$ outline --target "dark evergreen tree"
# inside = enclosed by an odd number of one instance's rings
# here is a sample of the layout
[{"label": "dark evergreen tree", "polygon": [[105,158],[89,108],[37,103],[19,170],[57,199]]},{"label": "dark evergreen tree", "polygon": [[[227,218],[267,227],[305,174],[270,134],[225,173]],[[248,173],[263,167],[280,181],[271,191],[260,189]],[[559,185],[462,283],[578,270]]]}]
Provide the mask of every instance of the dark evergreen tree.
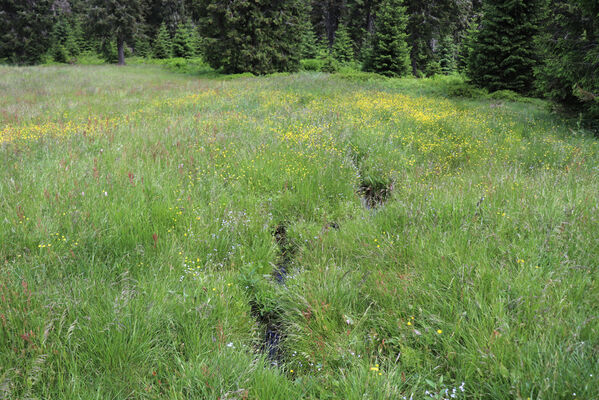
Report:
[{"label": "dark evergreen tree", "polygon": [[12,63],[21,64],[34,64],[40,62],[41,58],[47,51],[50,41],[53,19],[51,10],[52,0],[0,0],[0,58]]},{"label": "dark evergreen tree", "polygon": [[139,32],[143,22],[144,10],[144,3],[140,0],[88,0],[88,20],[94,32],[104,43],[103,48],[108,49],[112,48],[105,42],[110,41],[115,41],[118,57],[118,65],[125,65],[125,42],[135,43],[135,35]]},{"label": "dark evergreen tree", "polygon": [[257,0],[249,2],[245,0],[199,0],[201,14],[200,29],[204,43],[204,56],[213,68],[222,68],[226,73],[249,72],[260,74],[282,71],[294,71],[298,69],[305,26],[304,20],[307,16],[307,3],[302,0],[283,0],[275,2],[264,0]]},{"label": "dark evergreen tree", "polygon": [[432,1],[406,0],[405,3],[408,9],[408,42],[411,47],[411,61],[413,74],[417,76],[424,74],[429,75],[435,71],[440,71],[440,42],[446,35],[451,34],[455,43],[459,45],[468,27],[474,11],[479,7],[480,0],[440,0]]},{"label": "dark evergreen tree", "polygon": [[[312,59],[318,57],[319,47],[319,41],[317,35],[316,35],[311,22],[310,19],[305,17],[301,20],[302,25],[303,25],[301,29],[302,31],[301,50],[300,54],[302,59]],[[309,16],[310,7],[307,7],[306,12]]]},{"label": "dark evergreen tree", "polygon": [[316,34],[330,49],[333,45],[336,31],[341,20],[348,12],[346,0],[311,0],[311,20]]},{"label": "dark evergreen tree", "polygon": [[335,34],[335,38],[334,43],[332,49],[332,54],[334,58],[338,61],[342,63],[350,62],[354,60],[354,51],[352,41],[347,28],[345,25],[341,24],[337,30]]},{"label": "dark evergreen tree", "polygon": [[345,22],[348,28],[354,49],[354,53],[360,61],[364,61],[369,51],[369,40],[372,33],[374,33],[374,18],[376,10],[381,0],[353,0],[347,3],[347,12],[348,16]]},{"label": "dark evergreen tree", "polygon": [[475,37],[470,57],[468,61],[468,75],[475,84],[493,91],[507,89],[522,93],[529,93],[533,86],[534,80],[533,69],[537,65],[539,57],[535,41],[536,36],[539,32],[539,21],[543,0],[493,0],[485,3],[480,28]]},{"label": "dark evergreen tree", "polygon": [[69,59],[69,55],[65,45],[68,37],[70,33],[68,24],[65,18],[61,17],[54,25],[51,35],[51,47],[50,54],[55,61],[61,63],[66,63]]},{"label": "dark evergreen tree", "polygon": [[194,28],[188,23],[178,25],[174,38],[173,38],[172,42],[173,56],[178,57],[190,58],[196,55],[195,43],[193,37],[194,32]]},{"label": "dark evergreen tree", "polygon": [[152,53],[152,49],[150,43],[150,39],[144,34],[140,34],[136,36],[134,47],[134,55],[140,57],[149,57]]},{"label": "dark evergreen tree", "polygon": [[72,58],[77,56],[80,52],[79,43],[76,38],[71,24],[65,14],[59,14],[53,28],[51,36],[51,46],[50,53],[54,60],[58,62],[65,63],[71,61]]},{"label": "dark evergreen tree", "polygon": [[182,0],[142,0],[147,2],[146,24],[146,33],[151,37],[155,37],[161,25],[164,23],[172,38],[176,33],[177,28],[186,21],[189,17],[188,13],[189,5],[194,3],[195,0],[190,0],[189,2]]},{"label": "dark evergreen tree", "polygon": [[384,0],[381,5],[379,10],[376,15],[375,24],[375,31],[372,41],[372,50],[366,65],[366,69],[390,76],[403,76],[408,74],[410,70],[409,49],[406,41],[407,35],[406,30],[407,22],[406,9],[402,4],[402,0]]},{"label": "dark evergreen tree", "polygon": [[582,112],[584,118],[595,122],[595,127],[599,129],[599,2],[579,0],[574,1],[554,0],[550,2],[549,12],[545,20],[545,33],[540,40],[543,51],[543,63],[536,69],[537,86],[544,95],[572,110]]},{"label": "dark evergreen tree", "polygon": [[439,52],[439,61],[440,69],[443,74],[451,74],[457,70],[457,47],[454,42],[453,36],[448,34],[444,36],[441,40],[439,44],[440,47]]},{"label": "dark evergreen tree", "polygon": [[166,24],[162,23],[160,27],[157,34],[154,44],[153,48],[155,57],[160,59],[164,59],[172,57],[173,47],[170,35],[166,27]]}]

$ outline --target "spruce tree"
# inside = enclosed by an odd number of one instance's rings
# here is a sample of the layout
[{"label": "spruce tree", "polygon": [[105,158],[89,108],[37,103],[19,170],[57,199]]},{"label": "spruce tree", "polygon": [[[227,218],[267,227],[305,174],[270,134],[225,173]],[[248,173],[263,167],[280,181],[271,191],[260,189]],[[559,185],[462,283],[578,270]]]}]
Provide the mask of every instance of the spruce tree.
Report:
[{"label": "spruce tree", "polygon": [[335,34],[335,38],[334,43],[332,49],[332,54],[335,59],[341,63],[345,63],[350,62],[354,60],[354,55],[353,44],[347,28],[343,23],[338,28]]},{"label": "spruce tree", "polygon": [[134,55],[140,57],[149,57],[151,54],[151,47],[149,38],[144,34],[138,34],[135,40],[134,47]]},{"label": "spruce tree", "polygon": [[312,59],[318,57],[319,47],[318,40],[316,35],[309,21],[306,19],[304,23],[305,24],[301,47],[301,59]]},{"label": "spruce tree", "polygon": [[410,56],[413,74],[418,75],[425,73],[429,74],[443,69],[439,64],[440,58],[436,44],[443,40],[446,35],[451,34],[459,41],[468,27],[471,17],[481,0],[437,0],[433,1],[405,0],[404,4],[407,6],[408,22],[408,41],[411,47],[411,52]]},{"label": "spruce tree", "polygon": [[172,41],[173,56],[177,57],[190,58],[195,56],[195,51],[193,37],[193,27],[188,23],[183,24],[178,24],[175,35]]},{"label": "spruce tree", "polygon": [[594,121],[595,127],[599,132],[599,3],[590,1],[578,0],[574,1],[558,0],[552,0],[549,6],[549,11],[544,21],[544,34],[540,39],[543,63],[536,68],[537,87],[543,95],[559,103],[570,111],[580,112],[584,120]]},{"label": "spruce tree", "polygon": [[406,40],[407,36],[406,31],[407,21],[406,8],[402,6],[402,0],[383,0],[377,13],[375,19],[375,32],[372,39],[372,48],[365,64],[366,70],[377,72],[389,76],[403,76],[408,74],[410,70],[409,49]]},{"label": "spruce tree", "polygon": [[0,5],[0,60],[4,59],[8,62],[19,64],[34,64],[40,62],[41,58],[47,51],[50,41],[53,20],[51,9],[53,1],[49,0],[1,0]]},{"label": "spruce tree", "polygon": [[538,53],[535,44],[535,38],[539,31],[539,18],[543,0],[494,0],[486,2],[480,28],[475,37],[468,63],[468,75],[476,85],[487,88],[492,91],[507,89],[522,93],[529,93],[533,86],[534,79],[533,70],[538,61]]},{"label": "spruce tree", "polygon": [[51,36],[51,47],[50,54],[54,61],[61,63],[66,63],[69,59],[69,54],[66,48],[66,45],[70,32],[68,24],[65,17],[61,15],[54,25]]},{"label": "spruce tree", "polygon": [[115,41],[119,65],[125,65],[125,42],[134,43],[136,34],[138,33],[142,25],[146,3],[141,0],[87,0],[87,8],[88,21],[96,36],[102,40],[105,54],[110,54],[113,46],[105,42],[108,41]]},{"label": "spruce tree", "polygon": [[307,15],[308,5],[305,0],[282,0],[274,2],[266,0],[198,0],[196,10],[201,16],[199,22],[200,30],[204,44],[204,57],[213,68],[221,68],[227,73],[251,72],[257,74],[298,70]]},{"label": "spruce tree", "polygon": [[455,72],[457,69],[457,48],[454,41],[453,37],[451,35],[447,35],[442,38],[439,45],[440,46],[439,55],[439,61],[441,72],[446,75]]},{"label": "spruce tree", "polygon": [[56,62],[65,63],[70,61],[80,53],[79,44],[75,35],[72,25],[64,14],[59,14],[58,18],[54,25],[51,36],[51,45],[50,54]]},{"label": "spruce tree", "polygon": [[154,42],[154,56],[160,59],[164,59],[172,57],[172,47],[173,49],[171,38],[167,29],[165,23],[162,23],[157,33],[156,38]]}]

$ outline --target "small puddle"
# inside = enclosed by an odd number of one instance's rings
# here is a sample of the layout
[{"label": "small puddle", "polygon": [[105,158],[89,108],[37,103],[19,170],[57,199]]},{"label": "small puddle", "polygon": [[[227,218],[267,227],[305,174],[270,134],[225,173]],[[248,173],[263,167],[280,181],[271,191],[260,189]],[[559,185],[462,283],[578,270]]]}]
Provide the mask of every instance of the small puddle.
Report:
[{"label": "small puddle", "polygon": [[374,183],[368,182],[362,182],[358,189],[358,193],[361,197],[362,202],[364,206],[368,209],[374,209],[384,205],[386,201],[390,198],[393,188],[393,183],[382,183],[378,182]]}]

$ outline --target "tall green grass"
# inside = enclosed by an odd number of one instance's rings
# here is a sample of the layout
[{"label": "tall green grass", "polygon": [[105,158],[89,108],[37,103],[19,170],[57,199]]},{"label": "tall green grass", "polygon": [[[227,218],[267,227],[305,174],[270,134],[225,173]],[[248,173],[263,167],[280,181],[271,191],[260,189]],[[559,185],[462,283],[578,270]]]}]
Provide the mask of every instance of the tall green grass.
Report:
[{"label": "tall green grass", "polygon": [[[229,79],[173,74],[153,66],[0,67],[0,398],[93,398],[348,399],[443,398],[590,399],[599,397],[599,338],[597,271],[599,256],[599,144],[593,137],[550,114],[541,104],[495,99],[449,98],[441,93],[446,82],[386,79],[344,79],[319,73]],[[265,318],[275,319],[282,335],[281,360],[269,359],[263,347]],[[286,251],[275,238],[278,227],[285,225],[290,257],[285,284],[278,284],[272,275]],[[381,205],[362,200],[360,187],[391,188]]]}]

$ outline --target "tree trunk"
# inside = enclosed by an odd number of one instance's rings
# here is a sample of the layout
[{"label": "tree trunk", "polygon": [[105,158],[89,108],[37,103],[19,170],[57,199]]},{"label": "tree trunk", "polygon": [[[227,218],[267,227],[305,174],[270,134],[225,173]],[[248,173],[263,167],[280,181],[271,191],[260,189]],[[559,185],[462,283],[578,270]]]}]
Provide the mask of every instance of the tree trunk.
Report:
[{"label": "tree trunk", "polygon": [[125,65],[124,48],[124,41],[122,38],[118,38],[117,40],[118,56],[118,65]]}]

